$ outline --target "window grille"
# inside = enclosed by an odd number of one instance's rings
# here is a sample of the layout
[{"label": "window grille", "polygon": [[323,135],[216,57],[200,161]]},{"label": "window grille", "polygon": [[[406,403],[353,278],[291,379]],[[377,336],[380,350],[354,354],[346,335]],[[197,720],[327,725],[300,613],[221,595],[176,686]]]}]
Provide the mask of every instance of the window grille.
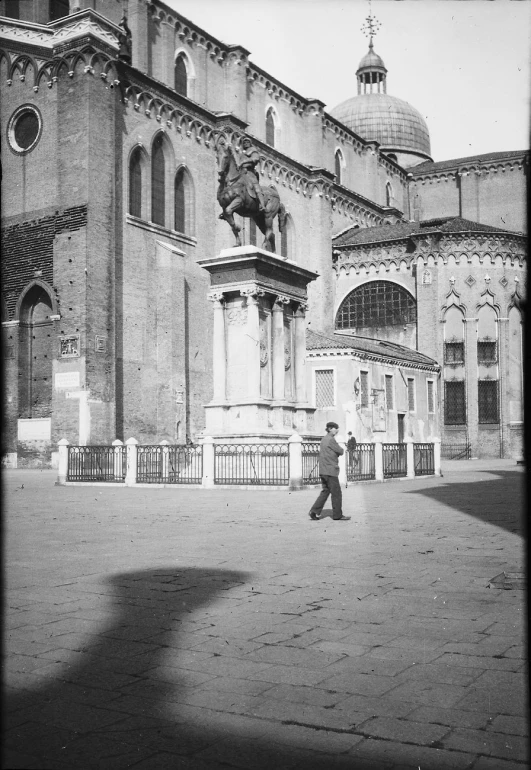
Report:
[{"label": "window grille", "polygon": [[129,184],[129,213],[134,216],[140,218],[142,214],[142,179],[141,156],[141,150],[138,148],[133,152],[130,163]]},{"label": "window grille", "polygon": [[415,411],[415,382],[413,378],[408,378],[407,383],[408,405],[408,411]]},{"label": "window grille", "polygon": [[178,171],[175,178],[175,197],[174,201],[175,211],[175,223],[174,227],[177,232],[186,233],[186,211],[185,188],[185,182],[184,171],[181,167]]},{"label": "window grille", "polygon": [[466,424],[466,412],[465,385],[465,381],[447,381],[445,384],[445,393],[444,416],[445,424]]},{"label": "window grille", "polygon": [[327,408],[335,406],[334,389],[334,372],[331,368],[324,370],[315,370],[315,402],[317,408]]},{"label": "window grille", "polygon": [[394,407],[393,392],[393,375],[385,375],[385,387],[386,401],[387,409],[391,411]]},{"label": "window grille", "polygon": [[429,380],[427,382],[427,395],[428,409],[428,413],[435,413],[435,403],[434,382]]},{"label": "window grille", "polygon": [[339,151],[338,150],[335,154],[335,172],[336,182],[340,185],[342,181],[341,176],[341,155]]},{"label": "window grille", "polygon": [[484,365],[494,365],[497,361],[497,345],[496,341],[486,340],[478,340],[477,347],[478,363]]},{"label": "window grille", "polygon": [[165,225],[165,162],[163,148],[163,138],[160,134],[154,141],[152,155],[152,214],[151,218],[153,223],[163,226]]},{"label": "window grille", "polygon": [[267,111],[266,120],[266,143],[274,148],[275,145],[275,125],[272,111],[271,109]]},{"label": "window grille", "polygon": [[368,372],[360,372],[360,389],[361,395],[360,402],[362,407],[369,407],[369,379]]},{"label": "window grille", "polygon": [[478,383],[478,421],[482,424],[488,423],[495,424],[499,422],[498,405],[498,380],[480,380]]},{"label": "window grille", "polygon": [[336,328],[340,329],[373,328],[407,324],[416,322],[416,302],[407,290],[396,284],[386,281],[374,281],[363,285],[354,290],[345,298],[338,311],[336,323]]},{"label": "window grille", "polygon": [[444,363],[449,365],[464,364],[464,342],[446,342],[444,346]]},{"label": "window grille", "polygon": [[185,62],[183,56],[180,56],[176,59],[174,71],[174,89],[179,95],[188,96],[188,76]]}]

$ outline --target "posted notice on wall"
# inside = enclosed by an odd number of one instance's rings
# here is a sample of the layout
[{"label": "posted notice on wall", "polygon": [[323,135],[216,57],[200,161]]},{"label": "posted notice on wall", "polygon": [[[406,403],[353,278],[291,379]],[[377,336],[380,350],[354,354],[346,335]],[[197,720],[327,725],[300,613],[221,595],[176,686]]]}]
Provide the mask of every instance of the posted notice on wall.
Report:
[{"label": "posted notice on wall", "polygon": [[49,441],[51,438],[51,418],[33,418],[31,419],[18,419],[18,441]]},{"label": "posted notice on wall", "polygon": [[80,387],[80,371],[72,371],[70,372],[63,372],[55,374],[55,390],[62,389]]}]

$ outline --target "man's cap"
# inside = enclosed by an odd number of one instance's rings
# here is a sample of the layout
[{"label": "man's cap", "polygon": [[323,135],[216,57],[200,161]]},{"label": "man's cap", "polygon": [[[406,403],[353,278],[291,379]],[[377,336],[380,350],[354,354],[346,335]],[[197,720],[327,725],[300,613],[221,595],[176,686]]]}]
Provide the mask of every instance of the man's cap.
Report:
[{"label": "man's cap", "polygon": [[337,423],[335,422],[328,422],[326,425],[326,429],[328,430],[332,428],[340,429]]}]

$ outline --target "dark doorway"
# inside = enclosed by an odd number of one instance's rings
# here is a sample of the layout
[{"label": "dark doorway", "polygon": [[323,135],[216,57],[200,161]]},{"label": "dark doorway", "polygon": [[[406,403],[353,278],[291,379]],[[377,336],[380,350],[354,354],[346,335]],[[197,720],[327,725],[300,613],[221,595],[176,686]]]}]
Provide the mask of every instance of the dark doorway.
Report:
[{"label": "dark doorway", "polygon": [[405,414],[398,414],[398,440],[399,444],[404,442],[404,426]]}]

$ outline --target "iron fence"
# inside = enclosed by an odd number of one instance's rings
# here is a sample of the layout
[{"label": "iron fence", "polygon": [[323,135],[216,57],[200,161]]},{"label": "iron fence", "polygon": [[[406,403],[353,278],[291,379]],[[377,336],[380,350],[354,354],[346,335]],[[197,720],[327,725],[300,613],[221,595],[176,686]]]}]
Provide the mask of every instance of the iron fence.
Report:
[{"label": "iron fence", "polygon": [[469,460],[471,457],[471,447],[470,442],[468,440],[461,442],[441,442],[441,457],[450,460]]},{"label": "iron fence", "polygon": [[414,443],[414,460],[415,476],[426,475],[434,475],[435,471],[434,462],[434,447],[433,443]]},{"label": "iron fence", "polygon": [[346,451],[346,463],[347,481],[374,480],[376,476],[375,471],[375,453],[374,444],[370,443],[358,443],[355,449]]},{"label": "iron fence", "polygon": [[68,446],[68,458],[67,481],[104,482],[124,482],[126,474],[126,446]]},{"label": "iron fence", "polygon": [[383,474],[384,478],[394,478],[407,476],[407,445],[404,443],[389,443],[387,444],[382,444],[383,456]]},{"label": "iron fence", "polygon": [[245,485],[249,484],[279,486],[289,484],[289,448],[287,443],[283,444],[215,444],[214,449],[214,484]]},{"label": "iron fence", "polygon": [[302,484],[319,484],[321,481],[319,471],[319,460],[320,442],[302,442],[301,446],[302,456]]},{"label": "iron fence", "polygon": [[137,483],[200,484],[201,484],[203,472],[202,463],[202,446],[162,445],[146,445],[137,447]]}]

